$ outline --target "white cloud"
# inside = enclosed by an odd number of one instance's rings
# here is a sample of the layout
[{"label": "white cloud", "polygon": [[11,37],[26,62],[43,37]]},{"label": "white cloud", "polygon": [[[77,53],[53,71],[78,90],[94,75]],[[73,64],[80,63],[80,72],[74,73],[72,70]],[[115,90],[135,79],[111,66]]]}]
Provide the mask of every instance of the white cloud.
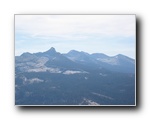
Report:
[{"label": "white cloud", "polygon": [[135,36],[135,16],[131,15],[16,15],[15,18],[15,24],[16,32],[21,33],[25,33],[29,34],[33,37],[38,37],[42,36],[47,37],[56,36],[70,39],[71,38],[77,36],[80,38],[84,37],[92,34],[101,35],[120,36]]},{"label": "white cloud", "polygon": [[[91,53],[98,52],[102,52],[109,55],[124,54],[128,55],[134,58],[135,54],[135,48],[133,48],[135,41],[135,25],[136,23],[134,15],[15,15],[15,29],[16,43],[16,47],[15,45],[16,50],[15,54],[18,55],[24,52],[34,52],[45,51],[51,47],[55,47],[58,51],[64,53],[70,50],[74,49]],[[123,42],[126,41],[126,44]]]}]

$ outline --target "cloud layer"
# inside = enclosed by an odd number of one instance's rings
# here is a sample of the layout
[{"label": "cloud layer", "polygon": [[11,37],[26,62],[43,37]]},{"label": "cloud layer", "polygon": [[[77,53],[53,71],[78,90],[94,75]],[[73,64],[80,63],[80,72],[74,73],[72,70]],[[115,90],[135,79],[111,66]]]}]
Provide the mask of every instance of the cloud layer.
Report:
[{"label": "cloud layer", "polygon": [[[61,52],[65,52],[70,49],[70,46],[73,50],[78,48],[72,48],[78,46],[79,50],[83,50],[89,52],[97,52],[95,51],[91,51],[95,48],[88,45],[93,44],[99,53],[99,50],[103,52],[103,50],[98,48],[97,44],[102,45],[104,45],[112,44],[113,47],[114,42],[120,45],[125,43],[125,39],[129,45],[130,46],[135,47],[135,16],[133,15],[15,15],[15,28],[16,50],[16,54],[19,53],[19,49],[21,45],[22,51],[22,53],[25,48],[26,45],[26,50],[31,49],[30,44],[30,43],[35,46],[35,49],[30,51],[33,52],[40,45],[44,47],[44,48],[49,47],[52,47],[47,45],[51,45],[58,48]],[[109,45],[110,49],[106,51],[111,51],[111,47],[114,51],[118,51],[116,48],[116,50],[110,45]],[[64,45],[66,44],[66,47],[60,48],[61,44]],[[125,44],[125,48],[124,46],[121,51],[127,47]],[[87,44],[87,48],[83,45]],[[41,48],[41,50],[45,50],[42,47]],[[129,48],[129,50],[135,48]],[[27,48],[27,44],[29,44],[28,46]],[[75,44],[73,45],[70,44]],[[83,47],[84,49],[81,48]]]}]

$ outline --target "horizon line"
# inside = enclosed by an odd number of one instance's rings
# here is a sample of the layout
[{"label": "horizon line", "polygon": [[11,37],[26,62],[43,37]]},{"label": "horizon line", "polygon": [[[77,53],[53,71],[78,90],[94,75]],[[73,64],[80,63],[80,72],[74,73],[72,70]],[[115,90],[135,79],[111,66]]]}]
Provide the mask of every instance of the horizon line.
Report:
[{"label": "horizon line", "polygon": [[82,52],[86,53],[90,55],[95,54],[103,54],[109,57],[114,57],[120,55],[122,55],[135,60],[135,58],[130,57],[126,55],[119,53],[115,55],[110,56],[112,55],[106,55],[108,54],[98,52],[90,53],[89,53],[85,51],[79,51],[75,49],[72,49],[67,52],[63,53],[62,51],[62,53],[56,50],[55,47],[49,47],[51,48],[45,51],[43,51],[39,52],[41,51],[37,52],[27,52],[29,51],[25,52],[24,52],[19,55],[15,55],[15,57],[18,56],[20,56],[26,53],[33,54],[39,53],[43,53],[51,50],[52,49],[53,49],[58,53],[63,54],[67,54],[72,51]]}]

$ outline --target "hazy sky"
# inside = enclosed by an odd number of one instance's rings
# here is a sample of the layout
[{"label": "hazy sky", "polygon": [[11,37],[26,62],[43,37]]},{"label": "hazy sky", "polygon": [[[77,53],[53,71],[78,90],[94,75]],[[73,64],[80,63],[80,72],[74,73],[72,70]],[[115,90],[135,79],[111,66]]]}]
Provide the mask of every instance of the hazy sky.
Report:
[{"label": "hazy sky", "polygon": [[89,53],[104,53],[110,56],[113,56],[119,54],[123,54],[133,58],[135,58],[135,43],[136,39],[135,36],[136,32],[135,25],[136,24],[135,15],[15,15],[15,55],[19,55],[25,52],[29,52],[33,53],[46,51],[52,47],[54,47],[57,51],[62,53],[66,53],[73,49],[75,50],[88,52]]}]

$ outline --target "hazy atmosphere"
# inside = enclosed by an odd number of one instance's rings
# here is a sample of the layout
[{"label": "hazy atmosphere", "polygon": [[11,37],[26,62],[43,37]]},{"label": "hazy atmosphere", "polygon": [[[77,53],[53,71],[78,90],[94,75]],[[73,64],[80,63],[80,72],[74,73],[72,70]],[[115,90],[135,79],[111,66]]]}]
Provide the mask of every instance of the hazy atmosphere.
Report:
[{"label": "hazy atmosphere", "polygon": [[90,106],[121,105],[134,106],[136,105],[135,64],[135,53],[135,15],[16,15],[15,18],[15,80],[15,105],[75,105],[79,106],[86,105]]},{"label": "hazy atmosphere", "polygon": [[32,53],[45,51],[53,47],[59,52],[66,53],[73,49],[75,50],[88,52],[89,53],[104,53],[110,56],[113,56],[119,54],[123,54],[132,58],[135,58],[135,36],[136,32],[135,27],[135,15],[15,15],[15,56],[20,55],[24,52],[30,52]]}]

